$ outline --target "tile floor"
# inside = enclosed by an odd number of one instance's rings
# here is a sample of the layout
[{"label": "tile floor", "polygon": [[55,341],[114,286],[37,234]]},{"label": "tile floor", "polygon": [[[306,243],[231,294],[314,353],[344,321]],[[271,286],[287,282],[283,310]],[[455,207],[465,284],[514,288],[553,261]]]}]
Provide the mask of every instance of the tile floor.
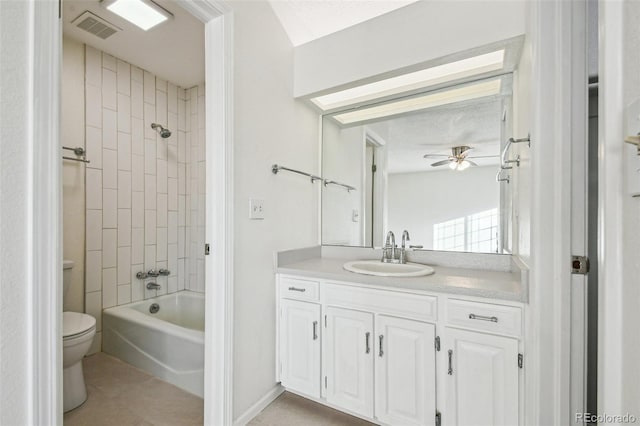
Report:
[{"label": "tile floor", "polygon": [[[98,353],[84,359],[84,371],[88,394],[88,399],[83,405],[64,415],[64,426],[186,426],[203,424],[203,400],[104,353]],[[248,424],[254,426],[364,426],[370,423],[290,393],[285,392]]]}]

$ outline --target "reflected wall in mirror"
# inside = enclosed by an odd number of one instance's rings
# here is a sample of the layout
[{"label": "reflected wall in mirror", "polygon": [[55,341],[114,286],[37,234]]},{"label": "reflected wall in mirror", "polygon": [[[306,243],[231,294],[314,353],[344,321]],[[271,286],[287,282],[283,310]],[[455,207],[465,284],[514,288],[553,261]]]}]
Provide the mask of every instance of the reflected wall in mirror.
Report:
[{"label": "reflected wall in mirror", "polygon": [[351,192],[334,185],[324,185],[322,191],[322,243],[326,245],[381,247],[389,229],[396,234],[398,246],[403,229],[409,231],[411,245],[426,249],[492,253],[509,253],[511,249],[511,192],[507,182],[497,182],[496,174],[500,167],[500,155],[505,142],[511,136],[512,74],[492,77],[370,105],[324,115],[322,126],[322,176],[356,187]]}]

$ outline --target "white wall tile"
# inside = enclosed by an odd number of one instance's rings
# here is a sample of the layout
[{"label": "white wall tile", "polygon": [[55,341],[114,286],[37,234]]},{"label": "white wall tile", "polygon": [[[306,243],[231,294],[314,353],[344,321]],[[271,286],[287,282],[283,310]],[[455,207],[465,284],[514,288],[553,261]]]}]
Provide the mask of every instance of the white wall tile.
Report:
[{"label": "white wall tile", "polygon": [[167,228],[157,228],[156,247],[156,261],[166,261],[168,253],[167,252],[168,249],[167,244]]},{"label": "white wall tile", "polygon": [[167,91],[167,86],[168,82],[166,80],[158,78],[156,78],[156,89],[160,90],[166,93]]},{"label": "white wall tile", "polygon": [[102,78],[102,58],[101,51],[87,45],[85,45],[85,83],[96,86],[101,86]]},{"label": "white wall tile", "polygon": [[86,127],[85,136],[86,155],[90,162],[86,164],[87,169],[102,169],[102,130],[98,127]]},{"label": "white wall tile", "polygon": [[113,150],[117,149],[117,112],[107,109],[102,110],[103,119],[102,134],[102,138],[103,148],[113,149]]},{"label": "white wall tile", "polygon": [[144,107],[144,135],[145,139],[151,139],[156,140],[157,131],[151,128],[151,124],[156,122],[155,112],[155,108],[154,104],[145,102]]},{"label": "white wall tile", "polygon": [[86,210],[86,232],[85,236],[86,242],[86,250],[102,250],[102,210]]},{"label": "white wall tile", "polygon": [[157,193],[157,218],[156,227],[168,227],[167,213],[168,213],[167,207],[167,194]]},{"label": "white wall tile", "polygon": [[117,228],[117,211],[118,191],[115,189],[103,189],[103,228]]},{"label": "white wall tile", "polygon": [[103,149],[103,187],[111,189],[117,189],[117,176],[117,151],[109,149]]},{"label": "white wall tile", "polygon": [[157,164],[156,156],[156,144],[155,139],[153,140],[145,139],[144,143],[145,147],[144,166],[145,174],[150,175],[156,175],[156,162]]},{"label": "white wall tile", "polygon": [[85,87],[85,96],[86,100],[85,115],[86,125],[101,128],[102,126],[102,97],[101,86],[87,84]]},{"label": "white wall tile", "polygon": [[144,119],[144,104],[143,85],[141,82],[131,81],[131,113],[132,117],[140,119]]},{"label": "white wall tile", "polygon": [[102,103],[103,107],[115,111],[117,108],[116,74],[113,71],[103,68],[102,83]]},{"label": "white wall tile", "polygon": [[178,227],[178,257],[180,258],[184,258],[185,256],[185,236],[186,232],[184,226],[180,227]]},{"label": "white wall tile", "polygon": [[167,123],[168,127],[172,132],[171,136],[167,139],[170,145],[177,145],[177,137],[178,133],[177,128],[177,113],[173,112],[169,112],[167,115]]},{"label": "white wall tile", "polygon": [[147,210],[152,209],[156,209],[156,200],[157,196],[156,185],[156,177],[152,175],[145,175],[145,209]]},{"label": "white wall tile", "polygon": [[167,92],[168,110],[170,113],[174,113],[177,118],[178,106],[178,88],[173,84],[169,82],[168,85]]},{"label": "white wall tile", "polygon": [[[100,291],[93,292],[85,294],[85,309],[86,313],[92,316],[96,319],[96,331],[102,331],[102,295]],[[100,271],[100,275],[102,275],[102,271]]]},{"label": "white wall tile", "polygon": [[177,244],[168,244],[167,255],[167,264],[170,271],[170,276],[177,276],[178,270],[177,272],[178,257],[177,248]]},{"label": "white wall tile", "polygon": [[[117,229],[103,229],[102,246],[102,260],[103,268],[115,268],[117,264]],[[104,281],[103,286],[104,288]]]},{"label": "white wall tile", "polygon": [[168,243],[177,245],[178,239],[177,213],[178,212],[172,211],[168,211],[168,225],[167,229],[168,235]]},{"label": "white wall tile", "polygon": [[143,71],[139,68],[135,66],[131,66],[131,77],[132,81],[134,81],[142,83],[143,81]]},{"label": "white wall tile", "polygon": [[156,246],[154,245],[145,245],[145,253],[144,270],[147,271],[150,269],[156,269]]},{"label": "white wall tile", "polygon": [[155,104],[155,95],[156,91],[155,84],[155,78],[150,72],[144,71],[144,103]]},{"label": "white wall tile", "polygon": [[117,282],[118,285],[129,284],[131,275],[131,247],[119,247],[118,250]]},{"label": "white wall tile", "polygon": [[118,131],[127,133],[131,133],[131,101],[129,96],[119,93],[117,96],[117,125]]},{"label": "white wall tile", "polygon": [[168,204],[168,210],[177,212],[178,208],[178,202],[177,183],[177,179],[173,178],[168,178],[167,184]]},{"label": "white wall tile", "polygon": [[167,121],[168,117],[167,108],[167,93],[160,90],[156,90],[156,118],[157,122],[165,127],[168,127]]},{"label": "white wall tile", "polygon": [[103,63],[103,67],[112,71],[117,71],[116,58],[108,54],[103,52],[103,59],[102,57]]},{"label": "white wall tile", "polygon": [[102,209],[102,171],[98,169],[92,169],[86,168],[86,209]]},{"label": "white wall tile", "polygon": [[183,259],[179,259],[178,262],[178,272],[177,276],[178,280],[178,289],[180,290],[184,290],[186,286],[185,283],[185,260]]},{"label": "white wall tile", "polygon": [[186,196],[184,195],[179,195],[178,198],[178,226],[186,226]]},{"label": "white wall tile", "polygon": [[204,260],[198,260],[197,263],[197,291],[203,293],[205,290],[205,273]]},{"label": "white wall tile", "polygon": [[181,195],[185,195],[186,193],[186,165],[184,164],[179,163],[178,166],[178,194]]},{"label": "white wall tile", "polygon": [[167,176],[171,178],[177,178],[178,176],[177,168],[178,164],[177,157],[177,146],[169,144],[167,151]]},{"label": "white wall tile", "polygon": [[125,208],[129,209],[132,205],[131,201],[132,195],[132,183],[131,172],[127,171],[120,170],[118,173],[118,208]]},{"label": "white wall tile", "polygon": [[102,254],[101,250],[92,250],[86,252],[85,269],[85,290],[88,294],[90,292],[101,291],[102,285]]},{"label": "white wall tile", "polygon": [[132,243],[131,238],[131,233],[132,229],[131,224],[132,218],[131,214],[132,210],[130,209],[118,209],[118,247],[131,246]]},{"label": "white wall tile", "polygon": [[132,162],[131,181],[132,191],[139,191],[143,192],[145,188],[144,173],[144,156],[140,155],[132,155]]},{"label": "white wall tile", "polygon": [[104,309],[111,307],[116,306],[117,302],[116,268],[115,267],[111,268],[103,269],[103,276],[102,283],[103,281],[102,292],[102,304]]},{"label": "white wall tile", "polygon": [[132,203],[131,201],[132,209],[132,228],[144,228],[144,216],[145,212],[144,205],[144,192],[134,191],[132,194]]},{"label": "white wall tile", "polygon": [[117,59],[117,89],[120,94],[130,95],[130,87],[131,89],[130,78],[131,74],[130,69],[130,65],[123,61]]},{"label": "white wall tile", "polygon": [[158,159],[156,168],[157,182],[157,192],[167,194],[167,161]]},{"label": "white wall tile", "polygon": [[180,101],[182,102],[178,102],[178,111],[177,118],[178,116],[177,130],[180,131],[185,132],[186,130],[186,105],[184,101]]},{"label": "white wall tile", "polygon": [[142,264],[144,261],[144,228],[132,228],[132,250],[131,254],[132,258],[132,264]]},{"label": "white wall tile", "polygon": [[144,264],[136,264],[131,266],[131,301],[134,302],[139,301],[144,299],[144,280],[138,280],[135,273],[144,271]]},{"label": "white wall tile", "polygon": [[131,136],[126,133],[118,132],[118,170],[131,170],[131,161],[132,157],[131,152]]},{"label": "white wall tile", "polygon": [[156,243],[156,210],[145,210],[145,245],[152,245]]},{"label": "white wall tile", "polygon": [[120,305],[127,304],[131,302],[131,286],[132,285],[129,284],[125,285],[118,285],[117,288],[117,297],[118,305]]},{"label": "white wall tile", "polygon": [[158,135],[156,144],[157,148],[157,158],[163,160],[167,160],[167,139],[163,138],[162,138]]},{"label": "white wall tile", "polygon": [[167,291],[169,294],[174,293],[178,291],[177,278],[178,277],[173,277],[169,276],[167,282]]},{"label": "white wall tile", "polygon": [[131,123],[131,150],[132,154],[137,155],[144,155],[144,141],[143,120],[140,118],[132,118]]}]

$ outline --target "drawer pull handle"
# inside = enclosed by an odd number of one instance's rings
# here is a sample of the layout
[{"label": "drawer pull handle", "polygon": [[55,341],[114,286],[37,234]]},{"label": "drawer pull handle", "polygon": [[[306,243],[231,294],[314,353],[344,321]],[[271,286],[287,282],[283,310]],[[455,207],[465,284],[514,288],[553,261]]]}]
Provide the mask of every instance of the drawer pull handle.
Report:
[{"label": "drawer pull handle", "polygon": [[488,321],[497,323],[498,322],[498,318],[494,316],[488,317],[490,316],[486,316],[478,315],[472,313],[468,315],[469,319],[478,320]]},{"label": "drawer pull handle", "polygon": [[452,350],[448,350],[448,375],[453,375],[452,360],[452,356],[453,352]]},{"label": "drawer pull handle", "polygon": [[383,349],[383,340],[384,336],[383,335],[379,335],[379,357],[383,357],[384,354]]},{"label": "drawer pull handle", "polygon": [[366,349],[365,353],[368,354],[370,353],[370,334],[371,334],[370,332],[366,332],[365,337]]},{"label": "drawer pull handle", "polygon": [[304,292],[307,290],[304,288],[299,288],[291,286],[291,287],[288,288],[289,291],[293,291]]},{"label": "drawer pull handle", "polygon": [[319,321],[314,321],[313,324],[313,340],[317,340],[318,338],[317,330],[318,322]]}]

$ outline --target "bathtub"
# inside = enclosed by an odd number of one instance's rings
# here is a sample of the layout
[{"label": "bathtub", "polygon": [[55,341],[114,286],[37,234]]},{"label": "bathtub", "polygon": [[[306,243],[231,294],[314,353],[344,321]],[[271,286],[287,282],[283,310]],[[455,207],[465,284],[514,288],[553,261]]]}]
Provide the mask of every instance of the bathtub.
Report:
[{"label": "bathtub", "polygon": [[[203,397],[204,385],[204,294],[185,291],[103,310],[103,351],[198,396]],[[150,313],[151,304],[158,304],[159,308],[158,313]]]}]

